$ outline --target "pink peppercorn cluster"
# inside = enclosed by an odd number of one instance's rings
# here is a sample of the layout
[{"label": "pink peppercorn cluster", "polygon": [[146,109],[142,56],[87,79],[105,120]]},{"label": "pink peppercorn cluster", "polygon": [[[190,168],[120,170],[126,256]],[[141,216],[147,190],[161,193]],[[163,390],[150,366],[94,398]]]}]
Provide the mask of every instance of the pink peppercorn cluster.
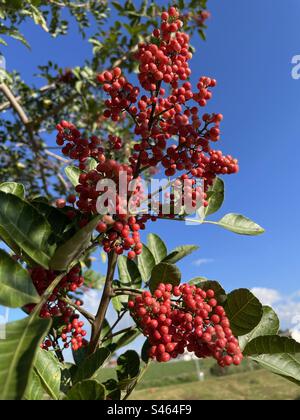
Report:
[{"label": "pink peppercorn cluster", "polygon": [[[79,320],[79,316],[76,312],[74,308],[69,305],[64,299],[69,292],[76,292],[84,283],[84,279],[81,275],[81,270],[79,266],[76,266],[65,276],[54,290],[52,294],[42,308],[40,313],[40,317],[46,319],[53,318],[60,326],[60,335],[56,339],[61,339],[64,344],[64,348],[69,348],[71,345],[74,352],[87,344],[87,342],[84,337],[88,334],[83,329],[84,323]],[[36,267],[30,270],[32,281],[38,293],[42,296],[47,289],[54,281],[58,274],[53,271],[47,270],[42,267]],[[43,349],[48,350],[57,345],[48,337],[42,345]],[[30,305],[25,308],[30,314],[34,309],[36,305]],[[76,298],[74,304],[80,306],[84,303]]]},{"label": "pink peppercorn cluster", "polygon": [[147,291],[129,302],[129,307],[133,317],[149,341],[150,345],[149,356],[159,362],[167,362],[178,357],[187,351],[192,352],[199,358],[214,357],[221,367],[241,364],[243,356],[237,339],[230,328],[230,322],[223,307],[219,305],[213,290],[205,291],[193,285],[185,284],[175,288],[170,284],[160,284],[153,294]]}]

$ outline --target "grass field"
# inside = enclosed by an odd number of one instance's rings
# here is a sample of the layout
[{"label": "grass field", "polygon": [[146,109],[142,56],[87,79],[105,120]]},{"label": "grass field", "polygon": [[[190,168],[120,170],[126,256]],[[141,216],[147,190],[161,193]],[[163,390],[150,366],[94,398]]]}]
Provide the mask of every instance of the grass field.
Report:
[{"label": "grass field", "polygon": [[[138,390],[133,394],[131,399],[136,400],[232,400],[296,400],[300,399],[300,388],[292,383],[263,370],[245,373],[241,373],[222,377],[210,377],[203,382],[195,382],[164,386],[165,387],[154,387]],[[162,377],[161,382],[165,382]]]},{"label": "grass field", "polygon": [[[296,400],[300,399],[300,387],[290,382],[268,372],[264,370],[257,370],[258,366],[251,362],[245,362],[239,367],[235,367],[229,368],[226,372],[226,376],[215,376],[224,370],[216,369],[216,363],[211,358],[200,362],[200,368],[205,374],[205,380],[202,382],[197,381],[197,369],[194,361],[188,362],[179,362],[163,364],[152,363],[130,399],[139,400]],[[110,368],[101,370],[101,381],[110,378],[114,375],[115,370]]]}]

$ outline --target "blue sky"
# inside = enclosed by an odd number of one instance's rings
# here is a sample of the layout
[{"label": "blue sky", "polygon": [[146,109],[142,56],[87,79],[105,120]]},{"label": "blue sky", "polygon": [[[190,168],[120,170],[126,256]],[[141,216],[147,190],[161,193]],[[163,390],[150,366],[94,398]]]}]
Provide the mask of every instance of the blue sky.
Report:
[{"label": "blue sky", "polygon": [[[218,217],[230,212],[241,213],[252,218],[267,229],[264,236],[252,238],[236,236],[215,226],[190,227],[177,222],[162,222],[150,225],[148,230],[157,233],[165,239],[170,249],[183,244],[196,244],[200,246],[199,252],[185,260],[181,265],[185,280],[200,275],[219,280],[228,290],[240,287],[276,289],[287,297],[300,290],[299,281],[300,264],[299,251],[299,214],[300,201],[298,180],[300,146],[299,141],[300,81],[291,79],[292,57],[300,53],[300,33],[299,22],[300,4],[298,0],[273,0],[230,0],[216,2],[208,1],[212,17],[208,23],[207,42],[203,43],[197,36],[192,42],[198,47],[192,65],[194,82],[202,75],[214,76],[219,81],[209,108],[212,112],[222,112],[225,117],[222,129],[223,135],[219,146],[224,152],[233,154],[240,160],[241,172],[237,175],[225,178],[227,194],[225,204]],[[68,37],[52,40],[38,28],[27,23],[21,28],[32,46],[31,53],[13,40],[5,51],[8,70],[18,69],[27,82],[33,82],[33,74],[37,72],[37,65],[52,59],[63,66],[70,67],[83,64],[85,58],[91,55],[91,45],[78,36],[75,25]]]}]

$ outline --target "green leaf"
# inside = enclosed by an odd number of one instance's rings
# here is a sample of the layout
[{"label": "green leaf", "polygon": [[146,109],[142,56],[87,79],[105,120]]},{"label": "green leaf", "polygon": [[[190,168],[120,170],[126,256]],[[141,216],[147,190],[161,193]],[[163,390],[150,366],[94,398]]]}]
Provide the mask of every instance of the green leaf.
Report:
[{"label": "green leaf", "polygon": [[50,352],[44,351],[46,350],[39,349],[35,363],[34,368],[40,379],[41,383],[45,390],[48,394],[54,400],[58,400],[60,395],[61,373],[61,369],[58,361],[56,357]]},{"label": "green leaf", "polygon": [[182,275],[179,269],[176,265],[165,263],[161,263],[154,267],[154,268],[152,272],[151,277],[149,284],[150,291],[153,293],[161,283],[167,284],[169,283],[173,285],[173,286],[177,286],[180,284]]},{"label": "green leaf", "polygon": [[24,400],[33,401],[49,400],[49,396],[45,391],[43,387],[40,379],[37,373],[33,370],[31,373],[26,390],[26,391],[23,398]]},{"label": "green leaf", "polygon": [[250,332],[258,325],[262,318],[263,312],[263,307],[259,301],[249,290],[245,289],[239,289],[232,292],[227,296],[227,300],[225,306],[226,312],[231,324],[231,328],[235,336],[239,336],[247,334]]},{"label": "green leaf", "polygon": [[76,364],[78,367],[84,361],[87,356],[88,358],[88,349],[87,347],[83,347],[76,351],[72,351],[73,357]]},{"label": "green leaf", "polygon": [[241,215],[235,214],[228,214],[222,218],[219,222],[208,222],[214,224],[215,224],[225,229],[237,234],[249,236],[254,236],[262,234],[266,231],[263,228],[251,220]]},{"label": "green leaf", "polygon": [[6,326],[6,339],[0,342],[0,400],[21,400],[25,392],[39,346],[42,341],[50,329],[51,321],[32,317],[28,317],[23,320],[17,322],[11,323]]},{"label": "green leaf", "polygon": [[65,173],[68,178],[74,187],[76,187],[79,183],[79,179],[81,172],[79,168],[75,166],[67,166],[65,169]]},{"label": "green leaf", "polygon": [[33,284],[30,276],[27,270],[26,270],[17,262],[4,251],[0,249],[0,305],[12,308],[19,308],[32,303],[39,303],[40,298]]},{"label": "green leaf", "polygon": [[159,263],[167,257],[167,248],[165,244],[161,238],[158,235],[154,234],[149,234],[148,237],[148,246],[154,257],[157,264]]},{"label": "green leaf", "polygon": [[42,12],[36,7],[32,4],[31,5],[31,14],[33,19],[36,24],[40,26],[47,32],[49,32],[49,31],[46,20],[45,19]]},{"label": "green leaf", "polygon": [[199,285],[200,283],[208,281],[208,278],[207,277],[203,277],[199,276],[200,277],[196,277],[190,280],[189,283],[191,285]]},{"label": "green leaf", "polygon": [[71,225],[70,220],[64,212],[64,211],[56,208],[42,201],[34,200],[32,204],[46,219],[50,225],[52,229],[53,234],[52,234],[54,242],[59,243],[68,239],[74,232],[75,228]]},{"label": "green leaf", "polygon": [[14,195],[0,192],[0,228],[8,236],[34,261],[45,268],[49,268],[50,259],[53,251],[48,242],[51,232],[51,227],[44,217],[32,206]]},{"label": "green leaf", "polygon": [[79,366],[74,378],[74,383],[81,382],[87,379],[94,379],[97,375],[98,370],[105,364],[111,355],[110,351],[106,348],[99,348],[96,352],[85,359]]},{"label": "green leaf", "polygon": [[194,245],[186,245],[178,247],[169,254],[163,261],[171,264],[175,264],[176,263],[182,259],[188,256],[199,249],[199,247]]},{"label": "green leaf", "polygon": [[142,279],[141,274],[137,266],[134,261],[129,260],[126,256],[121,256],[118,260],[118,266],[119,278],[121,285],[128,287],[139,288],[141,287],[142,283]]},{"label": "green leaf", "polygon": [[137,257],[139,271],[141,275],[144,282],[148,281],[151,275],[153,269],[155,265],[155,259],[152,253],[149,248],[145,245],[143,245],[143,250],[142,254]]},{"label": "green leaf", "polygon": [[223,305],[226,301],[227,297],[226,293],[223,287],[216,281],[209,280],[205,280],[195,285],[205,291],[210,290],[214,290],[216,299],[217,299],[218,303]]},{"label": "green leaf", "polygon": [[263,367],[278,375],[279,375],[293,382],[300,384],[300,344],[290,338],[277,336],[262,336],[254,339],[247,345],[244,351],[244,354],[249,357]]},{"label": "green leaf", "polygon": [[140,370],[140,358],[138,354],[133,350],[129,350],[118,358],[117,365],[117,376],[121,387],[126,387],[132,382],[136,379],[139,374]]},{"label": "green leaf", "polygon": [[147,338],[142,348],[141,355],[142,361],[147,364],[148,363],[150,358],[149,355],[149,351],[151,346],[148,338]]},{"label": "green leaf", "polygon": [[25,197],[25,190],[24,185],[13,182],[6,182],[0,184],[0,191],[4,192],[5,193],[9,193],[13,195],[15,195],[22,199],[26,198]]},{"label": "green leaf", "polygon": [[100,401],[106,399],[106,390],[104,386],[95,380],[86,380],[76,384],[76,385],[71,389],[67,395],[66,399],[69,400],[95,401]]},{"label": "green leaf", "polygon": [[241,350],[243,351],[249,342],[256,338],[260,336],[277,335],[280,327],[280,323],[278,317],[272,308],[267,306],[263,306],[263,314],[262,318],[260,322],[249,334],[239,337],[239,341]]},{"label": "green leaf", "polygon": [[78,231],[75,235],[64,244],[59,247],[56,251],[54,256],[51,261],[51,268],[56,271],[65,271],[73,261],[75,261],[88,246],[90,245],[93,231],[96,227],[101,219],[101,216],[97,216],[89,223],[84,227]]},{"label": "green leaf", "polygon": [[213,214],[217,212],[222,206],[224,201],[225,195],[225,190],[224,181],[217,177],[213,184],[208,191],[208,207],[206,207],[205,212],[205,216],[208,216]]}]

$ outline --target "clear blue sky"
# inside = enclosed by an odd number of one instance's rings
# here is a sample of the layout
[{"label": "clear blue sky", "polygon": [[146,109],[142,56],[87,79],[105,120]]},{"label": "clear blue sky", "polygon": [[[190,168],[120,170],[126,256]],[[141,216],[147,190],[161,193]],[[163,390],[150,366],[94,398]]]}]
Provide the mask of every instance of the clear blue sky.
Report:
[{"label": "clear blue sky", "polygon": [[[262,287],[275,288],[287,293],[300,289],[298,280],[300,268],[299,247],[299,212],[300,202],[298,181],[299,177],[299,140],[300,82],[291,78],[291,58],[300,53],[300,33],[299,22],[300,4],[298,0],[237,0],[227,0],[220,2],[209,1],[209,8],[212,13],[205,44],[195,36],[197,51],[192,63],[194,80],[203,75],[216,77],[219,83],[210,106],[211,111],[221,112],[225,115],[222,140],[219,147],[239,158],[241,169],[239,175],[225,178],[227,189],[226,202],[219,216],[232,211],[244,214],[252,218],[266,228],[266,233],[263,237],[247,238],[237,236],[213,226],[190,227],[173,222],[165,222],[149,225],[149,230],[158,233],[167,241],[170,249],[178,245],[193,243],[202,247],[199,252],[180,264],[186,280],[201,274],[218,280],[229,290],[239,287]],[[52,40],[38,28],[28,24],[22,28],[32,47],[32,53],[13,40],[5,51],[9,71],[17,68],[27,82],[34,82],[33,74],[37,72],[37,65],[52,59],[64,67],[81,65],[86,57],[91,55],[91,45],[81,40],[74,25],[69,36]],[[198,259],[208,259],[214,261],[197,267],[193,262]]]}]

